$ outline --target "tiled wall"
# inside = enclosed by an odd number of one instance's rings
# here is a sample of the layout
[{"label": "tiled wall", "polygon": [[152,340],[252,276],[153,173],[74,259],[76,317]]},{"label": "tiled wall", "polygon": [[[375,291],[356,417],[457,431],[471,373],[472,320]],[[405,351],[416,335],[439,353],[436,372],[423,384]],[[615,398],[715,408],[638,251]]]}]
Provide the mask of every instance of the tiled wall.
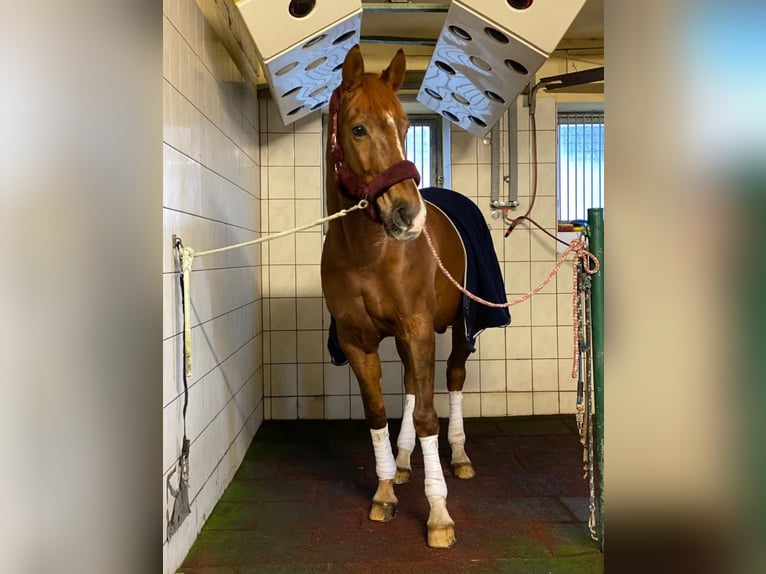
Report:
[{"label": "tiled wall", "polygon": [[[173,504],[165,483],[179,456],[182,437],[183,382],[180,369],[182,348],[180,294],[171,237],[175,232],[187,245],[199,251],[258,237],[260,229],[260,166],[258,103],[193,0],[165,0],[163,8],[163,159],[164,165],[163,360],[163,526]],[[163,529],[164,572],[169,573],[177,568],[239,464],[263,417],[262,382],[262,346],[260,278],[260,246],[195,260],[191,279],[193,376],[189,382],[187,433],[190,440],[190,489],[191,513],[169,541]],[[177,488],[177,473],[171,483]]]},{"label": "tiled wall", "polygon": [[[572,360],[572,264],[566,262],[544,289],[530,299],[511,308],[512,324],[505,329],[491,329],[481,334],[477,352],[469,360],[479,362],[477,381],[472,386],[478,394],[466,416],[493,416],[565,413],[574,412],[576,384],[570,376]],[[521,223],[508,238],[503,238],[507,226],[501,218],[495,219],[490,216],[490,147],[459,128],[452,128],[452,187],[474,200],[485,213],[504,275],[508,300],[512,301],[529,292],[543,281],[552,270],[558,257],[555,241],[526,223]],[[538,166],[537,196],[531,217],[555,235],[556,226],[556,101],[552,97],[538,97],[536,111]],[[528,110],[518,98],[514,112],[517,118],[519,207],[509,213],[511,217],[524,214],[530,203],[533,182],[530,128]],[[508,175],[507,120],[501,120],[501,175]],[[501,196],[506,197],[508,186],[501,182]]]},{"label": "tiled wall", "polygon": [[[263,248],[264,338],[264,408],[266,418],[283,419],[306,418],[364,418],[358,386],[348,366],[332,366],[325,345],[329,318],[322,300],[319,269],[322,240],[321,227],[270,243]],[[513,324],[506,329],[490,329],[481,334],[476,352],[468,359],[464,406],[465,416],[499,416],[575,412],[574,384],[569,374],[571,366],[571,264],[567,264],[544,290],[531,300],[512,308]],[[285,128],[270,97],[264,96],[261,103],[263,229],[274,232],[313,220],[322,214],[322,125],[319,113]],[[507,239],[503,238],[505,225],[490,216],[490,148],[468,133],[456,128],[451,132],[451,187],[476,201],[488,217],[510,300],[528,292],[545,278],[558,258],[553,240],[522,225]],[[555,99],[539,97],[537,107],[539,183],[533,218],[556,233]],[[381,345],[384,396],[389,417],[400,417],[402,410],[402,369],[391,338]],[[520,214],[525,210],[530,198],[530,135],[527,111],[518,100],[518,114]],[[449,333],[437,337],[436,408],[443,417],[448,413],[445,375],[450,339]],[[508,172],[506,143],[502,149],[503,175]],[[503,141],[507,140],[507,129],[503,121]]]}]

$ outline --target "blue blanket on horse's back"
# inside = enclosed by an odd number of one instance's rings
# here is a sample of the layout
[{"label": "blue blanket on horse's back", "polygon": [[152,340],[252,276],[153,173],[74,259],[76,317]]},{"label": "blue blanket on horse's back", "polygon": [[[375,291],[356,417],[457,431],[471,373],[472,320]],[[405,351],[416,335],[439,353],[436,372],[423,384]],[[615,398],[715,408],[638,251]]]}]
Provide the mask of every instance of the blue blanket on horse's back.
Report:
[{"label": "blue blanket on horse's back", "polygon": [[[424,199],[442,211],[452,222],[460,234],[466,253],[466,268],[464,286],[467,290],[481,298],[491,302],[503,303],[507,302],[503,279],[489,229],[482,213],[475,203],[461,194],[448,189],[429,187],[420,190]],[[484,329],[494,327],[504,327],[510,324],[511,318],[508,308],[494,308],[478,303],[463,294],[463,311],[466,329],[466,339],[471,352],[475,351],[475,339]]]},{"label": "blue blanket on horse's back", "polygon": [[[460,194],[448,189],[429,187],[420,190],[424,199],[440,210],[450,219],[461,237],[466,253],[466,267],[463,285],[470,292],[488,301],[502,303],[507,302],[502,275],[488,226],[481,211],[471,200]],[[507,308],[488,307],[473,301],[464,294],[462,299],[467,344],[471,352],[475,351],[475,339],[484,329],[492,327],[504,327],[510,324],[511,318]],[[346,364],[347,360],[338,343],[334,318],[331,318],[328,342],[328,348],[333,364],[338,365]]]}]

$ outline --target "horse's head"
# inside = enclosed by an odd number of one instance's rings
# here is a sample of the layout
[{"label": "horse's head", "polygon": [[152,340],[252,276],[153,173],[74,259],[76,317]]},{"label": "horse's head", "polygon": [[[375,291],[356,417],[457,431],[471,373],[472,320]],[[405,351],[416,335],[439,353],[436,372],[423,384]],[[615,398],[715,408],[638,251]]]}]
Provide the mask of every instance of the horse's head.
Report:
[{"label": "horse's head", "polygon": [[347,55],[342,68],[342,82],[331,103],[334,127],[333,161],[338,187],[348,195],[361,199],[367,197],[371,204],[370,216],[379,219],[388,235],[396,240],[409,240],[417,237],[425,225],[426,207],[418,190],[419,176],[414,165],[406,160],[404,149],[405,136],[408,126],[408,119],[396,94],[403,81],[405,72],[405,55],[400,49],[381,75],[365,73],[359,46],[354,46]]}]

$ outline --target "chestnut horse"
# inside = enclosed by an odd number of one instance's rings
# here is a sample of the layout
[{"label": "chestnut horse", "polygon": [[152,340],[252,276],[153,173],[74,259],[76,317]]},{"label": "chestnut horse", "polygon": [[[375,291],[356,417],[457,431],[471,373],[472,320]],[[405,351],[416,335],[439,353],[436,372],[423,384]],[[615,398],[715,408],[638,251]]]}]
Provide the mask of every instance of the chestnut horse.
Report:
[{"label": "chestnut horse", "polygon": [[[438,453],[439,424],[434,402],[435,333],[452,326],[452,349],[447,368],[447,387],[450,392],[450,411],[448,438],[452,451],[452,470],[458,478],[470,478],[475,474],[465,451],[461,401],[468,350],[462,316],[460,293],[440,272],[423,234],[424,225],[447,270],[460,282],[464,274],[465,254],[457,232],[441,211],[424,202],[417,186],[420,178],[413,164],[405,160],[404,141],[409,121],[396,94],[405,76],[405,58],[401,49],[380,76],[366,72],[358,45],[346,55],[342,70],[342,83],[333,95],[330,106],[331,117],[327,149],[327,212],[334,213],[367,198],[370,204],[364,212],[354,212],[330,223],[322,254],[321,277],[326,304],[336,323],[337,340],[358,380],[367,420],[370,426],[379,482],[368,517],[378,522],[393,519],[397,502],[393,485],[409,480],[411,455],[418,437],[424,457],[425,493],[431,508],[427,524],[429,547],[451,547],[455,541],[454,523],[446,508],[447,489]],[[393,336],[404,367],[405,404],[396,460],[393,456],[381,386],[381,367],[377,350],[382,339]]]}]

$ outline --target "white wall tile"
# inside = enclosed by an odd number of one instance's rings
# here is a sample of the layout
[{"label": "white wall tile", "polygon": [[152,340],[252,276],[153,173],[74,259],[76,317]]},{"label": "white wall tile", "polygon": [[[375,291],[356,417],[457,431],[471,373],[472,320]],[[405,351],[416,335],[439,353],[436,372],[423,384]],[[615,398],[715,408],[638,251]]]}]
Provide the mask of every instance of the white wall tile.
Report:
[{"label": "white wall tile", "polygon": [[531,357],[532,343],[532,332],[530,327],[516,327],[512,325],[506,329],[506,358],[511,359],[523,359]]},{"label": "white wall tile", "polygon": [[571,294],[557,294],[557,325],[572,325],[574,320],[573,315],[573,299]]},{"label": "white wall tile", "polygon": [[557,319],[557,302],[556,295],[552,294],[547,294],[539,293],[531,299],[531,317],[533,326],[555,326]]},{"label": "white wall tile", "polygon": [[477,392],[464,392],[463,399],[463,414],[464,418],[474,418],[482,416],[481,405],[481,394]]},{"label": "white wall tile", "polygon": [[[511,326],[516,327],[526,327],[531,326],[531,301],[528,299],[515,305],[510,309],[511,317]],[[518,296],[509,296],[509,301],[513,300]]]},{"label": "white wall tile", "polygon": [[273,297],[294,297],[296,293],[296,267],[293,265],[270,265],[268,269],[269,281],[269,295]]},{"label": "white wall tile", "polygon": [[480,372],[481,362],[477,360],[470,360],[466,364],[466,378],[464,384],[463,391],[466,393],[478,393],[480,390],[480,383],[481,379]]},{"label": "white wall tile", "polygon": [[[538,190],[537,188],[538,199],[545,197],[551,197],[555,198],[557,195],[557,167],[555,163],[548,163],[544,164],[539,164],[538,169]],[[554,203],[553,213],[556,214],[556,208]]]},{"label": "white wall tile", "polygon": [[295,165],[306,166],[313,166],[317,167],[321,165],[322,151],[322,142],[320,133],[297,133],[294,135],[295,141],[295,150],[294,154],[295,160]]},{"label": "white wall tile", "polygon": [[532,361],[527,359],[515,359],[507,361],[506,368],[508,381],[507,386],[508,391],[516,392],[521,391],[532,391],[533,384]]},{"label": "white wall tile", "polygon": [[536,327],[532,326],[532,358],[557,358],[558,354],[557,344],[558,335],[556,327]]},{"label": "white wall tile", "polygon": [[321,199],[322,195],[321,191],[323,184],[321,170],[318,166],[295,166],[294,171],[295,180],[294,185],[296,198],[307,199]]},{"label": "white wall tile", "polygon": [[388,419],[397,418],[401,418],[403,414],[403,408],[402,395],[396,394],[391,395],[384,395],[384,402]]},{"label": "white wall tile", "polygon": [[298,416],[298,412],[297,408],[298,402],[298,397],[275,397],[271,399],[271,414],[270,418],[276,420],[295,420]]},{"label": "white wall tile", "polygon": [[559,390],[563,392],[566,391],[572,391],[576,392],[577,388],[577,379],[571,376],[572,372],[573,362],[572,356],[568,358],[560,358],[558,361],[558,370]]},{"label": "white wall tile", "polygon": [[506,292],[510,294],[526,294],[531,290],[530,269],[530,263],[526,261],[521,262],[506,262],[504,266],[504,280]]},{"label": "white wall tile", "polygon": [[480,334],[481,346],[479,353],[481,361],[488,360],[504,359],[506,349],[505,338],[506,329],[502,328],[491,328],[484,331]]},{"label": "white wall tile", "polygon": [[293,199],[296,195],[294,174],[295,170],[294,166],[290,165],[286,166],[278,166],[277,165],[266,168],[268,176],[268,199]]},{"label": "white wall tile", "polygon": [[573,414],[577,412],[576,405],[576,392],[559,392],[559,412],[562,414]]},{"label": "white wall tile", "polygon": [[321,262],[322,248],[322,237],[321,232],[307,231],[296,234],[296,244],[295,263],[299,265],[308,264],[317,264]]},{"label": "white wall tile", "polygon": [[[322,204],[320,200],[316,199],[298,199],[295,203],[295,226],[297,227],[307,225],[313,223],[322,217]],[[318,226],[311,229],[318,230],[322,228]],[[318,258],[312,262],[315,263],[319,263]]]},{"label": "white wall tile", "polygon": [[533,389],[535,392],[540,391],[558,391],[558,359],[534,359],[532,363],[534,382]]},{"label": "white wall tile", "polygon": [[292,331],[271,331],[270,335],[271,341],[271,364],[282,363],[296,363],[297,351],[297,343],[296,332]]},{"label": "white wall tile", "polygon": [[350,419],[350,395],[344,395],[342,396],[324,396],[325,410],[325,419],[331,420],[336,419]]},{"label": "white wall tile", "polygon": [[559,414],[559,392],[535,392],[533,395],[533,414],[537,415],[554,414]]},{"label": "white wall tile", "polygon": [[[507,261],[529,262],[531,257],[531,239],[529,230],[518,225],[506,240],[505,251]],[[524,211],[517,211],[518,215],[522,215]]]},{"label": "white wall tile", "polygon": [[537,138],[538,163],[555,163],[556,159],[556,130],[543,130],[538,127]]},{"label": "white wall tile", "polygon": [[556,100],[552,97],[538,97],[536,101],[535,118],[538,130],[555,130],[557,122],[556,111]]},{"label": "white wall tile", "polygon": [[461,130],[453,130],[451,136],[451,158],[453,165],[453,169],[456,164],[468,164],[475,165],[478,161],[477,138],[468,132]]},{"label": "white wall tile", "polygon": [[499,417],[506,416],[507,412],[506,396],[506,392],[481,392],[481,416],[486,417]]},{"label": "white wall tile", "polygon": [[395,340],[392,336],[382,340],[380,344],[378,349],[379,355],[381,361],[391,362],[392,361],[396,362],[400,360],[396,348],[395,344]]},{"label": "white wall tile", "polygon": [[[324,391],[325,395],[348,395],[350,392],[350,369],[348,365],[342,366],[337,366],[326,363],[324,365]],[[354,384],[357,384],[354,378]]]},{"label": "white wall tile", "polygon": [[297,388],[299,396],[319,396],[323,394],[324,390],[323,378],[324,372],[322,363],[306,363],[297,365]]},{"label": "white wall tile", "polygon": [[[323,330],[323,302],[321,298],[306,298],[297,298],[297,319],[296,323],[297,329],[316,330]],[[326,342],[327,332],[323,331],[324,335],[324,341]]]},{"label": "white wall tile", "polygon": [[271,233],[275,233],[285,231],[295,227],[295,204],[293,200],[271,199],[268,202],[268,217],[269,215],[268,230]]},{"label": "white wall tile", "polygon": [[270,97],[266,98],[267,106],[263,106],[266,108],[266,127],[269,134],[286,133],[293,133],[293,124],[285,126],[281,119],[281,116],[275,102]]},{"label": "white wall tile", "polygon": [[299,363],[317,363],[323,361],[323,351],[326,334],[322,331],[304,331],[297,332],[297,359]]},{"label": "white wall tile", "polygon": [[285,237],[281,237],[268,242],[270,264],[294,264],[296,259],[296,239],[294,235],[290,235]]},{"label": "white wall tile", "polygon": [[297,387],[297,365],[293,364],[273,364],[270,366],[271,380],[271,396],[276,397],[297,396],[298,392]]},{"label": "white wall tile", "polygon": [[507,393],[507,414],[510,416],[523,416],[533,414],[533,392],[513,392],[511,393]]},{"label": "white wall tile", "polygon": [[287,166],[291,167],[295,165],[295,158],[294,135],[291,133],[270,133],[267,138],[268,142],[268,166]]},{"label": "white wall tile", "polygon": [[324,398],[321,396],[302,396],[298,398],[298,419],[307,419],[320,420],[324,419]]},{"label": "white wall tile", "polygon": [[475,198],[478,193],[477,166],[474,164],[453,164],[451,176],[452,184],[453,189],[470,198]]},{"label": "white wall tile", "polygon": [[312,133],[321,134],[322,122],[321,113],[313,113],[296,120],[293,125],[296,134],[303,133]]},{"label": "white wall tile", "polygon": [[318,297],[322,295],[320,268],[319,264],[315,265],[304,265],[296,266],[296,294],[300,297]]},{"label": "white wall tile", "polygon": [[404,393],[403,378],[403,368],[400,362],[382,362],[381,365],[382,380],[381,381],[382,390],[384,394],[399,394]]},{"label": "white wall tile", "polygon": [[553,264],[557,259],[556,243],[555,240],[540,232],[532,234],[530,245],[530,256],[532,261],[542,261],[551,262],[551,269]]},{"label": "white wall tile", "polygon": [[[434,397],[434,407],[436,411],[439,418],[448,418],[449,414],[449,398],[447,394],[436,394]],[[443,436],[441,440],[446,440]]]},{"label": "white wall tile", "polygon": [[504,360],[481,360],[480,365],[481,389],[482,395],[489,392],[502,391],[506,391],[506,374],[505,369],[506,365]]}]

